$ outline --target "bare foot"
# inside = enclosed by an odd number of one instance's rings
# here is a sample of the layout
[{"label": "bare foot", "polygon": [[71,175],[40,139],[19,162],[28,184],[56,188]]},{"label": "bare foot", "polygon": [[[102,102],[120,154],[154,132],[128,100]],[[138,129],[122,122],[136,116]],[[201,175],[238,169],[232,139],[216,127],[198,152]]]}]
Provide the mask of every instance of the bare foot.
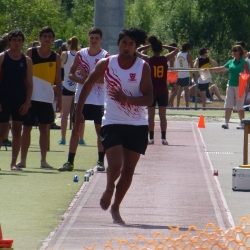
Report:
[{"label": "bare foot", "polygon": [[110,211],[113,219],[113,223],[116,224],[125,225],[125,223],[121,217],[119,210],[120,209],[114,209],[112,206]]},{"label": "bare foot", "polygon": [[105,190],[105,191],[102,196],[100,200],[100,205],[103,210],[107,210],[109,208],[113,194],[113,190]]}]

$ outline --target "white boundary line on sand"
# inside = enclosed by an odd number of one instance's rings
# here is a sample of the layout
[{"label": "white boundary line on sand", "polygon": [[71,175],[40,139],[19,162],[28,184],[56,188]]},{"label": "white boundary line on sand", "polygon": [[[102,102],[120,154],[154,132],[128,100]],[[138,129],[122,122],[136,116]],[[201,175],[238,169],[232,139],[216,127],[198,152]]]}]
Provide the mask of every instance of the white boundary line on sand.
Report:
[{"label": "white boundary line on sand", "polygon": [[[79,202],[80,199],[86,199],[84,198],[86,197],[82,198],[81,197],[82,192],[84,192],[89,184],[90,181],[94,181],[91,179],[97,179],[97,173],[95,168],[93,168],[95,172],[93,176],[89,179],[89,182],[83,182],[83,183],[79,190],[76,194],[65,212],[62,216],[60,221],[56,227],[52,232],[50,232],[46,239],[45,238],[42,242],[42,246],[38,249],[40,250],[44,250],[48,249],[48,246],[50,243],[55,234],[60,230],[61,230],[63,225],[68,218],[72,209],[73,209],[76,203]],[[68,232],[70,228],[70,227],[76,219],[78,214],[79,214],[81,207],[78,207],[75,212],[71,219],[69,219],[69,223],[68,221],[66,228],[64,225],[64,229],[62,235],[65,236]],[[60,249],[54,247],[62,244],[62,239],[58,239],[55,246],[54,245],[53,249]],[[87,199],[89,197],[88,195]]]},{"label": "white boundary line on sand", "polygon": [[[235,227],[235,224],[232,215],[230,211],[219,182],[218,178],[214,178],[214,180],[216,184],[217,189],[223,205],[224,206],[224,210],[226,214],[228,221],[231,227]],[[196,135],[195,131],[198,131],[199,136],[201,140],[205,155],[208,161],[209,166],[211,170],[211,174],[213,174],[214,170],[214,168],[208,153],[207,151],[207,147],[204,140],[201,132],[200,129],[196,128],[193,122],[192,124],[192,128],[193,130],[196,143],[198,142],[198,139]],[[219,206],[213,195],[212,190],[209,190],[210,195],[214,208],[218,223],[223,225],[225,229],[225,227],[224,223],[221,218],[221,213],[222,212],[218,213],[216,207],[220,207]],[[202,163],[203,168],[205,167],[204,164],[204,160],[202,160],[202,153],[200,148],[198,146],[197,148],[200,159]],[[210,182],[206,172],[205,169],[203,169],[206,180],[209,183]]]}]

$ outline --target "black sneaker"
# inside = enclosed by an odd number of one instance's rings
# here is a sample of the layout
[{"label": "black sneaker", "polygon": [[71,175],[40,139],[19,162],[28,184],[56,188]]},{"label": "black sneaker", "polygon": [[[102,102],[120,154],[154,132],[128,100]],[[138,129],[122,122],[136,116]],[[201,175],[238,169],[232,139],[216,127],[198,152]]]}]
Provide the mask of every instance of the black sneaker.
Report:
[{"label": "black sneaker", "polygon": [[61,127],[54,123],[52,123],[50,127],[50,129],[57,129],[55,130],[59,129],[57,130],[61,129]]},{"label": "black sneaker", "polygon": [[103,162],[98,161],[96,167],[97,167],[97,171],[101,172],[105,171],[105,167]]},{"label": "black sneaker", "polygon": [[60,171],[62,172],[65,171],[72,171],[74,167],[74,165],[69,162],[64,163],[66,164],[62,164],[64,165],[57,170]]},{"label": "black sneaker", "polygon": [[229,129],[229,127],[227,123],[223,124],[221,127],[224,129]]},{"label": "black sneaker", "polygon": [[6,139],[2,141],[2,146],[9,147],[13,146],[12,145],[12,142],[10,140]]}]

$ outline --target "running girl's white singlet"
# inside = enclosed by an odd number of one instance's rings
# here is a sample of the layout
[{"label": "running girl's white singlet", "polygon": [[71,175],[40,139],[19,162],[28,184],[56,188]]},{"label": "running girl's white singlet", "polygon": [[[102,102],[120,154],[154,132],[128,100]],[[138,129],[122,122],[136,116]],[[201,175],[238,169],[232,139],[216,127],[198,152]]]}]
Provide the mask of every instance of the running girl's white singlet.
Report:
[{"label": "running girl's white singlet", "polygon": [[67,51],[67,60],[65,64],[64,65],[64,76],[63,87],[72,92],[75,92],[76,88],[76,83],[69,79],[69,74],[70,70],[75,58],[76,53],[70,52],[72,51]]},{"label": "running girl's white singlet", "polygon": [[147,110],[145,106],[137,106],[129,104],[123,105],[119,102],[113,100],[110,94],[114,88],[121,88],[126,95],[133,96],[142,96],[140,89],[140,85],[142,76],[143,66],[145,62],[141,59],[137,57],[133,65],[128,69],[123,69],[119,66],[118,59],[118,55],[114,55],[109,57],[109,61],[107,67],[105,71],[105,93],[104,114],[102,122],[103,125],[116,124],[139,125],[148,125]]},{"label": "running girl's white singlet", "polygon": [[[95,68],[96,64],[99,60],[108,56],[108,52],[106,50],[102,49],[101,50],[97,55],[93,56],[89,55],[89,48],[82,48],[77,54],[78,60],[79,70],[85,70],[87,74],[91,74],[89,73]],[[95,83],[93,87],[86,100],[85,104],[102,105],[104,105],[104,84],[102,83]],[[75,103],[77,103],[82,89],[83,88],[83,84],[77,84],[75,96]]]},{"label": "running girl's white singlet", "polygon": [[[177,55],[175,61],[175,68],[180,68],[181,70],[181,68],[185,69],[189,68],[189,65],[187,57],[188,53],[189,52],[184,52],[180,51]],[[178,78],[185,78],[190,77],[190,75],[188,71],[184,72],[178,72]]]}]

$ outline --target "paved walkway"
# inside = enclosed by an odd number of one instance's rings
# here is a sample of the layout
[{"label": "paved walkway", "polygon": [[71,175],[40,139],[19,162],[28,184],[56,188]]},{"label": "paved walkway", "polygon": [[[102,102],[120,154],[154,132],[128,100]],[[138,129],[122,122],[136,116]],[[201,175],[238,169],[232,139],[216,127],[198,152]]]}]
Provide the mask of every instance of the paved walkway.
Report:
[{"label": "paved walkway", "polygon": [[106,173],[96,173],[87,184],[82,187],[71,207],[65,217],[63,222],[50,236],[45,242],[41,249],[66,250],[76,250],[83,249],[87,246],[91,246],[95,245],[95,249],[103,249],[104,243],[113,238],[120,238],[133,239],[135,235],[142,234],[148,237],[154,232],[162,232],[167,235],[171,227],[177,226],[183,231],[187,230],[189,225],[195,225],[200,228],[204,228],[207,223],[212,222],[225,229],[233,225],[233,221],[222,193],[216,176],[213,176],[213,167],[209,158],[200,132],[195,123],[187,121],[183,122],[174,121],[170,122],[167,135],[170,146],[164,146],[160,144],[159,131],[159,123],[156,127],[156,132],[155,145],[150,145],[145,156],[141,157],[135,173],[133,183],[124,200],[121,207],[121,215],[128,225],[124,226],[114,225],[109,212],[101,210],[99,206],[99,200],[105,187],[106,179]]},{"label": "paved walkway", "polygon": [[[218,181],[219,181],[224,195],[236,225],[239,224],[241,216],[249,215],[250,201],[250,192],[236,192],[232,190],[232,169],[239,166],[239,165],[243,164],[243,140],[244,130],[235,129],[238,124],[238,119],[230,123],[230,129],[226,130],[222,129],[221,126],[222,123],[214,122],[208,122],[206,128],[206,129],[201,130],[202,136],[205,142],[206,146],[204,149],[205,153],[207,154],[211,164],[219,171]],[[249,147],[249,153],[250,151],[250,145]]]}]

